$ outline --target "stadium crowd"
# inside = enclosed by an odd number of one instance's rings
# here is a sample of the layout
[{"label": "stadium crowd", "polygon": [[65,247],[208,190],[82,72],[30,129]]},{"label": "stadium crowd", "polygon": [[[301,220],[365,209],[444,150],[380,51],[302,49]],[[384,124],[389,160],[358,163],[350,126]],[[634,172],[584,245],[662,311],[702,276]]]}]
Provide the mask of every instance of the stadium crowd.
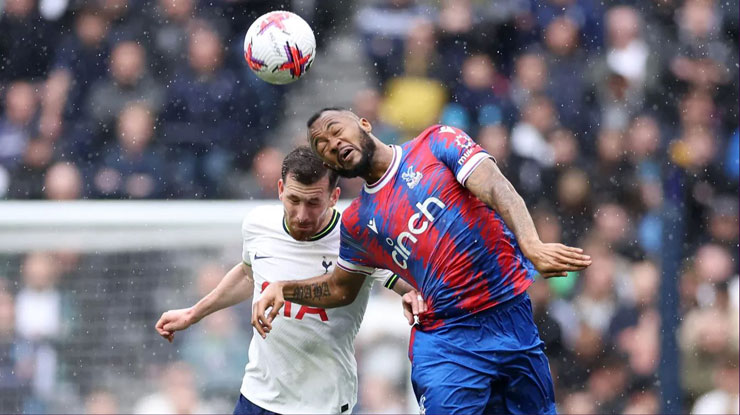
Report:
[{"label": "stadium crowd", "polygon": [[[373,122],[373,133],[387,143],[401,143],[438,121],[465,130],[492,155],[529,206],[542,240],[580,246],[593,257],[593,265],[578,276],[536,282],[529,291],[552,370],[561,413],[660,413],[658,377],[661,337],[677,335],[684,413],[737,413],[739,409],[738,154],[738,3],[715,0],[504,0],[493,2],[469,0],[376,0],[357,3],[353,24],[366,59],[369,88],[356,92],[353,110]],[[278,6],[268,1],[129,0],[65,1],[4,0],[0,14],[0,197],[11,199],[273,198],[282,151],[265,143],[266,133],[280,122],[286,89],[259,82],[242,61],[242,35],[254,17]],[[78,363],[62,350],[81,329],[65,328],[82,307],[71,299],[84,286],[69,281],[84,264],[105,261],[60,253],[33,253],[4,262],[0,308],[0,412],[53,410],[55,366],[69,378]],[[250,332],[247,318],[223,315],[202,321],[208,328],[193,333],[161,374],[162,387],[134,404],[79,378],[88,412],[213,411],[197,395],[234,393],[240,379]],[[366,317],[375,334],[358,338],[360,413],[405,412],[407,373],[398,369],[407,333],[372,324],[372,313],[400,313],[395,298],[378,291]],[[661,260],[668,230],[664,207],[670,203],[680,208],[678,275],[661,273]],[[678,280],[680,321],[677,333],[662,333],[659,306],[665,279]],[[187,294],[195,298],[207,291],[222,270],[205,267]],[[165,306],[148,303],[130,323],[149,327]],[[344,181],[344,197],[358,193],[358,181]],[[127,288],[109,281],[105,293]],[[100,342],[99,348],[114,347],[110,340]],[[94,377],[92,367],[81,372]]]}]

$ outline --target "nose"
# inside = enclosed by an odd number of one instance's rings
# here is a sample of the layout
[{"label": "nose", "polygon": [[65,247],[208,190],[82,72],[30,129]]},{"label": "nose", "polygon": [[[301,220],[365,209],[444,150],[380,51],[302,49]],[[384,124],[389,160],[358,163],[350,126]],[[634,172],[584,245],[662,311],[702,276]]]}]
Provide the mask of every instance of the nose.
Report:
[{"label": "nose", "polygon": [[307,208],[301,205],[297,208],[296,215],[296,220],[297,220],[299,224],[304,224],[308,222],[309,221],[309,217]]},{"label": "nose", "polygon": [[329,149],[332,155],[333,154],[337,154],[339,145],[340,145],[341,139],[337,137],[331,137],[329,140]]}]

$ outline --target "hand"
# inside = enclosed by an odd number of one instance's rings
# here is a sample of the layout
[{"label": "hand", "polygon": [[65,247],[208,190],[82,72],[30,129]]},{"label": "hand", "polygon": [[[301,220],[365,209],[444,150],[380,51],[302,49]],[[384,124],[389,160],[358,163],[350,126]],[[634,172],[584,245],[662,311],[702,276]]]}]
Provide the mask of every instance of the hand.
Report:
[{"label": "hand", "polygon": [[[271,323],[278,314],[285,302],[283,294],[283,284],[279,282],[275,282],[268,285],[264,290],[259,300],[253,305],[252,316],[252,324],[263,339],[270,332],[272,327]],[[266,310],[271,307],[269,314],[265,316]]]},{"label": "hand", "polygon": [[404,312],[404,316],[407,318],[409,325],[413,325],[415,323],[415,319],[419,314],[427,311],[426,303],[424,301],[421,295],[417,291],[412,289],[404,294],[402,297],[402,303]]},{"label": "hand", "polygon": [[583,249],[572,247],[557,243],[544,243],[538,241],[526,248],[522,248],[526,257],[531,260],[537,270],[542,276],[546,278],[567,276],[567,273],[571,271],[580,271],[591,265],[591,260],[590,256],[583,254]]},{"label": "hand", "polygon": [[196,322],[193,318],[191,308],[185,309],[171,310],[162,314],[155,326],[157,332],[171,343],[174,338],[174,332],[186,329]]}]

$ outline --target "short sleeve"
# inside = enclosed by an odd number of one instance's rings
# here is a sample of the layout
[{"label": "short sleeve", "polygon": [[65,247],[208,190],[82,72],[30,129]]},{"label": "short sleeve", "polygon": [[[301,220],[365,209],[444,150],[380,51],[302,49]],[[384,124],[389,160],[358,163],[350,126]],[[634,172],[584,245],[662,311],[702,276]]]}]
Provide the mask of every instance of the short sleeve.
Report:
[{"label": "short sleeve", "polygon": [[244,219],[242,223],[242,238],[243,242],[242,253],[242,259],[245,264],[251,267],[251,258],[250,253],[253,252],[253,242],[255,233],[254,233],[251,215],[248,214]]},{"label": "short sleeve", "polygon": [[337,261],[338,266],[346,271],[354,273],[360,273],[366,275],[370,275],[376,271],[368,259],[367,250],[356,240],[348,229],[345,224],[345,218],[344,214],[340,230],[340,250],[339,257]]},{"label": "short sleeve", "polygon": [[489,154],[478,144],[474,142],[470,136],[460,129],[448,126],[441,126],[437,129],[432,131],[429,135],[429,145],[434,156],[452,170],[458,182],[464,185],[466,180],[479,164],[486,159],[495,159]]},{"label": "short sleeve", "polygon": [[398,280],[399,276],[391,271],[383,269],[376,269],[374,273],[370,275],[374,282],[380,283],[386,288],[392,290]]}]

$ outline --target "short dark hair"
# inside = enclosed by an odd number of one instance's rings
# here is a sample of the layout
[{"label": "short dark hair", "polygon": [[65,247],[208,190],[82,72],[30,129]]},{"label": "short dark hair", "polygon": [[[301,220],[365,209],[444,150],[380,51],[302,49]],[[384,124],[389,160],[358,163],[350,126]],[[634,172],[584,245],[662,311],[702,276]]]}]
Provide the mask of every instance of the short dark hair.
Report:
[{"label": "short dark hair", "polygon": [[348,111],[348,109],[343,107],[325,107],[320,110],[312,115],[308,120],[307,123],[307,127],[310,128],[313,124],[324,112],[331,111]]},{"label": "short dark hair", "polygon": [[316,183],[324,177],[328,175],[329,183],[329,191],[333,190],[337,185],[339,178],[338,174],[333,170],[326,168],[321,159],[307,146],[299,146],[291,151],[284,159],[282,165],[281,176],[284,183],[288,175],[289,175],[302,184],[309,185]]}]

